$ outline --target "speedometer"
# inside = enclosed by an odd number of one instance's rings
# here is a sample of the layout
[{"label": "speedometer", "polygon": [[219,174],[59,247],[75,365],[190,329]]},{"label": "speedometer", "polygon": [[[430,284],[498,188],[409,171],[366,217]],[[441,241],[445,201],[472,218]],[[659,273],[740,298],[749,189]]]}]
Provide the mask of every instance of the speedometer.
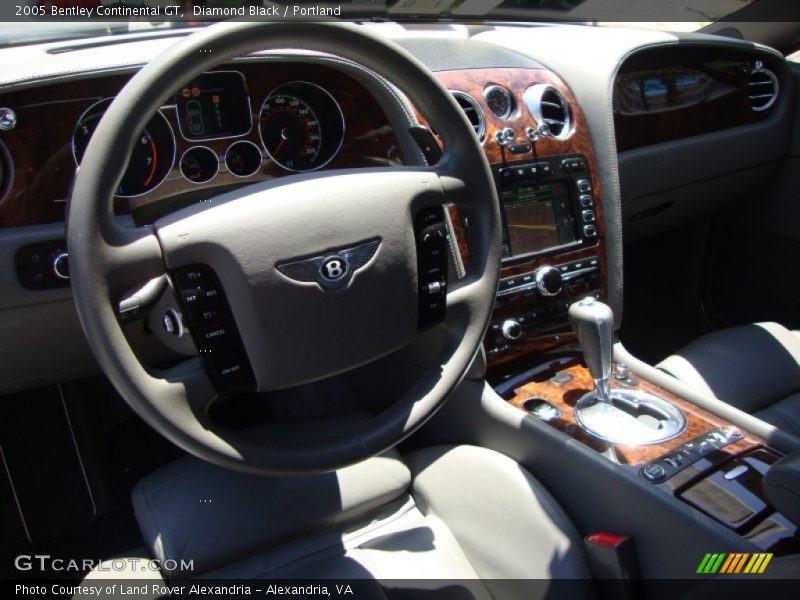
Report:
[{"label": "speedometer", "polygon": [[[134,146],[126,171],[117,188],[116,195],[122,197],[138,196],[153,190],[162,183],[173,166],[175,155],[175,139],[170,125],[161,113],[157,112],[140,134]],[[80,118],[73,134],[72,144],[73,156],[78,166],[81,162],[90,139],[105,112],[113,100],[109,98],[100,101],[88,108]]]},{"label": "speedometer", "polygon": [[323,140],[323,135],[318,117],[308,103],[293,95],[280,93],[269,97],[263,106],[261,119],[262,123],[261,128],[262,136],[266,150],[273,159],[286,168],[294,170],[304,170],[313,169],[318,160]]},{"label": "speedometer", "polygon": [[265,151],[274,162],[290,171],[310,171],[323,167],[333,159],[341,146],[344,134],[344,121],[340,107],[329,93],[317,85],[306,82],[291,82],[281,86],[269,94],[262,106],[260,113],[260,134]]}]

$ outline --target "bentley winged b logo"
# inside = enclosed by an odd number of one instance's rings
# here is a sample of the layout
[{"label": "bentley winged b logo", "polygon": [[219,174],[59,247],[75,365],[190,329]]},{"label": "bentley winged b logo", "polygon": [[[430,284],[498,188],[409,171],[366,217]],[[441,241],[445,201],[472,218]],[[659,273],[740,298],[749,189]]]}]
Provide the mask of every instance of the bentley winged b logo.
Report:
[{"label": "bentley winged b logo", "polygon": [[277,269],[288,278],[302,282],[315,282],[325,289],[340,289],[347,285],[355,272],[368,263],[379,247],[381,240],[377,239],[354,246],[330,251],[322,255],[310,258],[287,262],[276,265]]}]

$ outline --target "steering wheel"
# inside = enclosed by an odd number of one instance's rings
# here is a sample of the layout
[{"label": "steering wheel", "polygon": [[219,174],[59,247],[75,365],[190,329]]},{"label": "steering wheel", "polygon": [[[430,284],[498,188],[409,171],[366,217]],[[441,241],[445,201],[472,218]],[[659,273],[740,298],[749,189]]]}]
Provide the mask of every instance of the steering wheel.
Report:
[{"label": "steering wheel", "polygon": [[[112,102],[90,140],[76,177],[68,207],[68,243],[74,299],[85,334],[105,374],[134,411],[161,434],[190,453],[221,466],[260,474],[322,472],[352,464],[396,445],[428,420],[464,376],[481,344],[496,293],[500,264],[500,216],[491,171],[474,131],[451,96],[426,67],[401,48],[349,24],[303,22],[269,23],[229,22],[212,25],[174,45],[139,71]],[[335,55],[372,70],[405,92],[442,137],[446,148],[435,166],[335,170],[283,177],[243,187],[178,211],[147,226],[132,227],[115,218],[112,201],[139,133],[169,93],[194,76],[232,58],[254,50],[295,48]],[[256,438],[221,426],[209,417],[209,406],[221,396],[219,380],[199,355],[157,372],[144,366],[128,344],[117,314],[117,304],[124,293],[165,272],[172,276],[197,266],[214,273],[231,312],[231,323],[250,368],[253,390],[266,391],[289,387],[350,370],[404,348],[425,330],[421,313],[424,279],[421,272],[425,219],[440,212],[443,204],[455,204],[469,219],[469,262],[465,276],[446,290],[446,314],[439,325],[444,333],[439,351],[424,366],[424,375],[395,403],[356,428],[296,444]]]}]

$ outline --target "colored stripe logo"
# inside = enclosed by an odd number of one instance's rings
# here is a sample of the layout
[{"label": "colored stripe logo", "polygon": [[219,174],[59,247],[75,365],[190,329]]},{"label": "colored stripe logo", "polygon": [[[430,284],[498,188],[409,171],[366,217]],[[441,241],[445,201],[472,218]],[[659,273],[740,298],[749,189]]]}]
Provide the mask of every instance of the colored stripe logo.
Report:
[{"label": "colored stripe logo", "polygon": [[773,557],[773,553],[706,553],[696,571],[699,574],[762,574]]}]

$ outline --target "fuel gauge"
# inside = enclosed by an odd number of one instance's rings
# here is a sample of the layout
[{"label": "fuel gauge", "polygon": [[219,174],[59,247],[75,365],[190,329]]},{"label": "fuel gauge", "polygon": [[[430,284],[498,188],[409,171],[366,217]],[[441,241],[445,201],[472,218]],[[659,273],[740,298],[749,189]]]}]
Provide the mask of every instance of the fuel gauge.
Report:
[{"label": "fuel gauge", "polygon": [[217,173],[219,169],[219,160],[215,152],[206,146],[194,146],[185,151],[180,161],[180,168],[181,172],[186,179],[197,184],[204,183],[212,179]]}]

